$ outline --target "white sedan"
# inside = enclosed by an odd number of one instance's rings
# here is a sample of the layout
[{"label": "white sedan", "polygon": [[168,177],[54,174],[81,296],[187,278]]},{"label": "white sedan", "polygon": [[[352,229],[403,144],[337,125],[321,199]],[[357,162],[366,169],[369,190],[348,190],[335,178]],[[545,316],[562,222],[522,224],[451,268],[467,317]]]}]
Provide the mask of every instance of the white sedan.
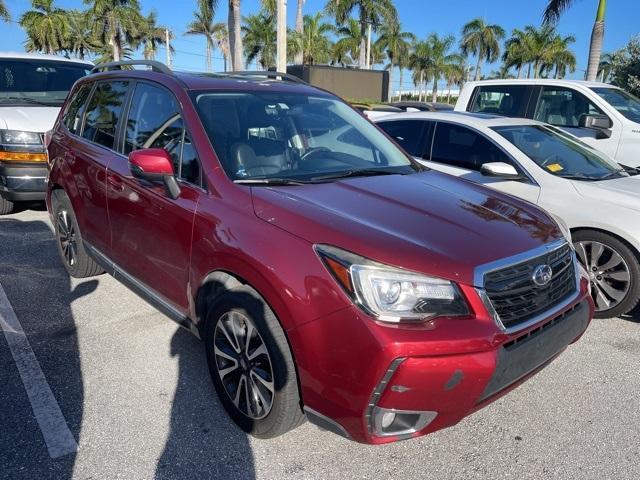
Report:
[{"label": "white sedan", "polygon": [[409,153],[422,163],[432,168],[488,186],[527,200],[538,205],[563,220],[570,229],[578,257],[588,270],[592,281],[592,291],[599,318],[615,317],[633,310],[640,300],[640,171],[620,165],[562,130],[533,120],[498,117],[492,115],[456,112],[421,112],[389,115],[375,120],[377,124]]}]

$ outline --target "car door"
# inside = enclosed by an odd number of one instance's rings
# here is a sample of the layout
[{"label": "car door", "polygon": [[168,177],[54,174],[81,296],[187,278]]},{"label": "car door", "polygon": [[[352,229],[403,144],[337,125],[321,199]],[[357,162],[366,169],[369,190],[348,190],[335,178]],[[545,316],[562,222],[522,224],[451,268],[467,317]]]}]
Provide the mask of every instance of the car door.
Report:
[{"label": "car door", "polygon": [[[188,311],[187,287],[189,274],[193,221],[199,198],[203,195],[201,167],[184,121],[178,101],[170,91],[159,85],[145,82],[137,82],[133,88],[125,124],[122,129],[120,155],[110,163],[107,173],[107,187],[113,261],[128,274],[141,283],[153,295],[159,295],[169,301],[183,313]],[[139,180],[132,175],[127,157],[130,152],[145,148],[164,148],[171,156],[181,192],[178,198],[174,200],[168,196],[163,185]]]},{"label": "car door", "polygon": [[[423,162],[431,168],[475,182],[527,200],[534,203],[538,202],[540,194],[540,187],[528,177],[522,168],[497,144],[478,131],[462,125],[440,121],[436,124],[430,151],[425,152],[425,157],[430,159]],[[490,162],[502,162],[512,165],[524,177],[521,181],[497,177],[485,176],[480,171],[483,164]]]},{"label": "car door", "polygon": [[[128,81],[102,81],[96,83],[92,91],[89,85],[83,86],[74,100],[80,105],[71,105],[63,120],[70,133],[63,156],[71,174],[75,191],[67,192],[75,206],[82,205],[75,211],[85,241],[102,252],[108,252],[110,248],[110,235],[107,208],[106,187],[106,168],[117,155],[114,151],[116,134],[128,88]],[[90,98],[83,109],[84,102],[82,96],[86,94]]]},{"label": "car door", "polygon": [[[585,95],[574,88],[553,86],[543,86],[540,91],[533,119],[559,127],[576,136],[589,145],[615,159],[620,140],[622,126],[618,120],[608,115],[594,102]],[[613,126],[610,131],[610,137],[601,136],[597,130],[580,127],[580,118],[585,115],[604,115],[609,118]]]}]

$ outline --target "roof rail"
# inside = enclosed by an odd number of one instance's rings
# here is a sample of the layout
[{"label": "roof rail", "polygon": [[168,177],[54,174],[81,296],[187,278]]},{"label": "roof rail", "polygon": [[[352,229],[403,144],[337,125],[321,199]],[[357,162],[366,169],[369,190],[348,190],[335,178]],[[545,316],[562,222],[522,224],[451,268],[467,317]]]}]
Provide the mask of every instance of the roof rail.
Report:
[{"label": "roof rail", "polygon": [[268,71],[236,71],[228,72],[227,76],[238,77],[265,77],[270,79],[273,78],[275,79],[279,78],[283,81],[287,81],[295,83],[306,84],[302,79],[291,74],[280,72],[266,70]]},{"label": "roof rail", "polygon": [[160,62],[151,60],[124,60],[120,61],[98,64],[91,71],[91,73],[96,73],[103,70],[105,71],[122,70],[122,67],[127,66],[136,66],[138,65],[151,67],[152,71],[166,74],[173,75],[172,70],[164,64]]}]

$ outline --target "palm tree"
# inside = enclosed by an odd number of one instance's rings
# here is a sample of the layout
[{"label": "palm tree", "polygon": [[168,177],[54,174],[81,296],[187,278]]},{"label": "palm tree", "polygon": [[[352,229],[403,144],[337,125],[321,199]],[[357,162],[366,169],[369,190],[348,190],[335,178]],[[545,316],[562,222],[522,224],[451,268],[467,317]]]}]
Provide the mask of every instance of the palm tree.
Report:
[{"label": "palm tree", "polygon": [[[586,80],[595,81],[597,77],[599,64],[602,52],[604,37],[604,24],[606,8],[606,0],[599,0],[598,5],[595,22],[593,27],[590,44],[589,57]],[[573,4],[575,0],[549,0],[543,15],[545,24],[556,24],[563,12]]]},{"label": "palm tree", "polygon": [[477,18],[464,25],[462,32],[463,36],[461,40],[460,47],[463,55],[467,55],[472,54],[477,56],[475,75],[476,80],[480,79],[482,62],[485,61],[492,62],[498,59],[500,52],[500,46],[499,42],[504,38],[505,32],[503,28],[498,25],[492,24],[487,24],[483,18]]},{"label": "palm tree", "polygon": [[87,54],[96,52],[98,49],[98,43],[94,37],[92,31],[92,21],[89,12],[76,10],[67,11],[69,26],[67,36],[64,41],[64,48],[69,54],[73,54],[78,58],[83,60]]},{"label": "palm tree", "polygon": [[465,81],[466,71],[466,67],[463,57],[462,59],[461,55],[457,62],[451,63],[445,70],[444,74],[447,84],[448,91],[447,96],[447,103],[451,103],[451,90],[452,86],[457,86],[461,89]]},{"label": "palm tree", "polygon": [[215,9],[217,5],[217,0],[198,0],[198,9],[193,14],[195,19],[188,25],[186,35],[201,35],[205,37],[205,47],[206,71],[209,72],[212,70],[212,52],[215,47],[213,35],[213,18],[215,13]]},{"label": "palm tree", "polygon": [[20,18],[19,23],[26,32],[28,39],[27,49],[41,51],[51,54],[63,49],[65,45],[65,40],[68,36],[69,26],[68,16],[66,11],[55,6],[53,0],[32,0],[32,4],[33,10],[26,11]]},{"label": "palm tree", "polygon": [[400,84],[399,88],[402,92],[402,69],[401,65],[408,56],[411,44],[416,40],[415,35],[409,32],[403,32],[399,22],[384,23],[380,30],[378,39],[375,44],[385,51],[389,61],[389,98],[391,98],[393,75],[393,67],[400,67]]},{"label": "palm tree", "polygon": [[529,43],[529,39],[526,33],[522,30],[518,29],[513,29],[511,36],[505,43],[505,50],[502,58],[504,66],[507,70],[513,67],[517,67],[517,78],[521,78],[522,69],[530,60]]},{"label": "palm tree", "polygon": [[212,29],[212,36],[217,47],[223,55],[224,67],[224,71],[226,72],[228,68],[228,63],[230,56],[230,49],[229,42],[228,27],[226,23],[222,22],[218,22],[213,24]]},{"label": "palm tree", "polygon": [[320,11],[314,15],[305,15],[303,21],[303,34],[296,31],[292,32],[290,36],[295,42],[295,49],[288,48],[288,50],[295,51],[294,62],[300,53],[302,56],[301,64],[312,65],[315,63],[327,63],[331,57],[332,49],[332,43],[327,35],[336,31],[332,24],[323,21],[323,15]]},{"label": "palm tree", "polygon": [[604,83],[608,81],[611,75],[613,66],[614,58],[614,54],[608,53],[604,53],[601,57],[598,72],[598,77],[600,77],[600,82]]},{"label": "palm tree", "polygon": [[260,14],[243,17],[244,23],[242,27],[245,52],[249,63],[254,60],[265,70],[276,65],[276,20],[275,16],[262,11]]},{"label": "palm tree", "polygon": [[362,69],[366,64],[367,29],[371,26],[374,30],[379,24],[397,21],[398,15],[393,0],[329,0],[325,7],[327,13],[334,16],[338,25],[343,25],[347,23],[353,11],[357,9],[359,12],[359,60],[358,64]]},{"label": "palm tree", "polygon": [[334,45],[333,58],[333,62],[338,64],[353,63],[353,59],[359,57],[361,49],[360,24],[356,19],[349,18],[344,26],[337,29],[338,38]]},{"label": "palm tree", "polygon": [[145,20],[140,11],[138,0],[84,0],[85,4],[91,5],[90,10],[94,22],[93,27],[94,34],[101,43],[109,45],[112,51],[112,57],[114,61],[119,61],[126,46],[131,44],[140,33],[140,26],[144,24]]},{"label": "palm tree", "polygon": [[229,0],[228,5],[228,22],[229,42],[231,57],[231,70],[238,71],[244,70],[243,45],[240,6],[240,0]]},{"label": "palm tree", "polygon": [[0,0],[0,19],[4,20],[6,22],[10,22],[11,20],[10,14],[4,2],[4,0]]},{"label": "palm tree", "polygon": [[431,45],[425,41],[416,41],[413,46],[413,51],[410,56],[408,64],[413,73],[413,82],[418,88],[418,101],[422,101],[423,91],[425,84],[425,79],[430,75],[431,69]]},{"label": "palm tree", "polygon": [[[305,20],[303,16],[303,8],[306,0],[297,0],[296,19],[295,28],[295,32],[301,37],[303,36],[305,29]],[[297,51],[294,57],[294,64],[299,65],[304,63],[304,54],[303,50]]]},{"label": "palm tree", "polygon": [[550,73],[553,67],[555,70],[554,79],[565,78],[567,70],[568,70],[572,73],[576,70],[576,58],[574,53],[569,49],[569,45],[575,42],[575,38],[571,35],[564,37],[557,35],[552,39],[551,43],[548,61],[545,65],[547,72]]},{"label": "palm tree", "polygon": [[426,39],[429,46],[430,58],[428,62],[428,70],[431,75],[433,80],[432,97],[432,102],[437,102],[438,83],[442,77],[452,66],[463,62],[462,56],[458,54],[449,53],[455,42],[455,39],[451,34],[441,38],[435,33],[433,33]]},{"label": "palm tree", "polygon": [[[161,25],[157,25],[157,15],[155,11],[151,11],[147,17],[145,17],[144,22],[140,27],[139,35],[133,43],[134,49],[141,45],[143,46],[143,55],[146,60],[154,60],[159,45],[166,45],[166,38],[167,28]],[[169,40],[173,39],[173,33],[169,31]],[[170,46],[170,52],[174,51],[173,47]]]}]

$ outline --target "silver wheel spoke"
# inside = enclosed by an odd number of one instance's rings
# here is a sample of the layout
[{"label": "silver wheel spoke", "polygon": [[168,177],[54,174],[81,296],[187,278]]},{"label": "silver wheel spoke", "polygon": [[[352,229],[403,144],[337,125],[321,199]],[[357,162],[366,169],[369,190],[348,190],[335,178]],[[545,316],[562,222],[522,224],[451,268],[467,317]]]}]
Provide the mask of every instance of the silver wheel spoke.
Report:
[{"label": "silver wheel spoke", "polygon": [[251,373],[252,378],[256,379],[266,388],[273,394],[274,392],[274,386],[273,382],[269,382],[264,379],[259,375],[254,372]]},{"label": "silver wheel spoke", "polygon": [[246,390],[246,378],[243,374],[239,380],[235,396],[232,400],[235,405],[239,410],[240,408],[240,402],[241,392],[243,389],[243,385],[245,390]]},{"label": "silver wheel spoke", "polygon": [[246,356],[250,359],[248,360],[253,360],[259,356],[264,354],[266,355],[267,354],[267,350],[265,345],[263,344],[265,343],[261,343],[259,347],[254,350],[251,354]]},{"label": "silver wheel spoke", "polygon": [[604,250],[604,245],[596,242],[591,242],[591,250],[590,265],[593,269],[593,267],[597,267],[600,259]]},{"label": "silver wheel spoke", "polygon": [[215,354],[230,361],[238,363],[237,362],[237,360],[233,357],[221,350],[216,346],[215,345],[214,350]]},{"label": "silver wheel spoke", "polygon": [[583,242],[580,242],[575,245],[577,254],[581,263],[587,268],[589,267],[589,263],[588,258],[586,251],[585,246]]},{"label": "silver wheel spoke", "polygon": [[595,292],[595,298],[594,298],[596,305],[599,310],[605,310],[610,308],[611,304],[600,288],[596,285],[592,285]]},{"label": "silver wheel spoke", "polygon": [[253,358],[249,356],[249,350],[252,338],[255,330],[252,323],[250,322],[246,322],[247,330],[245,339],[244,350],[245,356],[246,354],[249,359]]},{"label": "silver wheel spoke", "polygon": [[226,338],[229,344],[234,350],[238,355],[241,351],[237,343],[237,338],[234,333],[233,338],[232,337],[228,331],[224,321],[220,321],[217,328],[221,331]]},{"label": "silver wheel spoke", "polygon": [[[263,409],[268,407],[271,402],[265,398],[259,386],[254,379],[257,375],[253,372],[250,376],[251,387],[254,394],[254,400],[256,401],[256,405],[261,404]],[[261,403],[258,403],[258,399],[259,401]]]},{"label": "silver wheel spoke", "polygon": [[606,272],[602,274],[604,278],[622,282],[629,282],[630,280],[630,274],[625,269],[624,271],[610,272]]},{"label": "silver wheel spoke", "polygon": [[615,288],[609,284],[605,281],[598,282],[598,287],[606,293],[610,297],[619,302],[625,297],[626,291],[622,291]]},{"label": "silver wheel spoke", "polygon": [[621,256],[617,253],[612,251],[611,259],[605,264],[601,266],[598,267],[599,270],[605,272],[623,263],[623,260]]}]

